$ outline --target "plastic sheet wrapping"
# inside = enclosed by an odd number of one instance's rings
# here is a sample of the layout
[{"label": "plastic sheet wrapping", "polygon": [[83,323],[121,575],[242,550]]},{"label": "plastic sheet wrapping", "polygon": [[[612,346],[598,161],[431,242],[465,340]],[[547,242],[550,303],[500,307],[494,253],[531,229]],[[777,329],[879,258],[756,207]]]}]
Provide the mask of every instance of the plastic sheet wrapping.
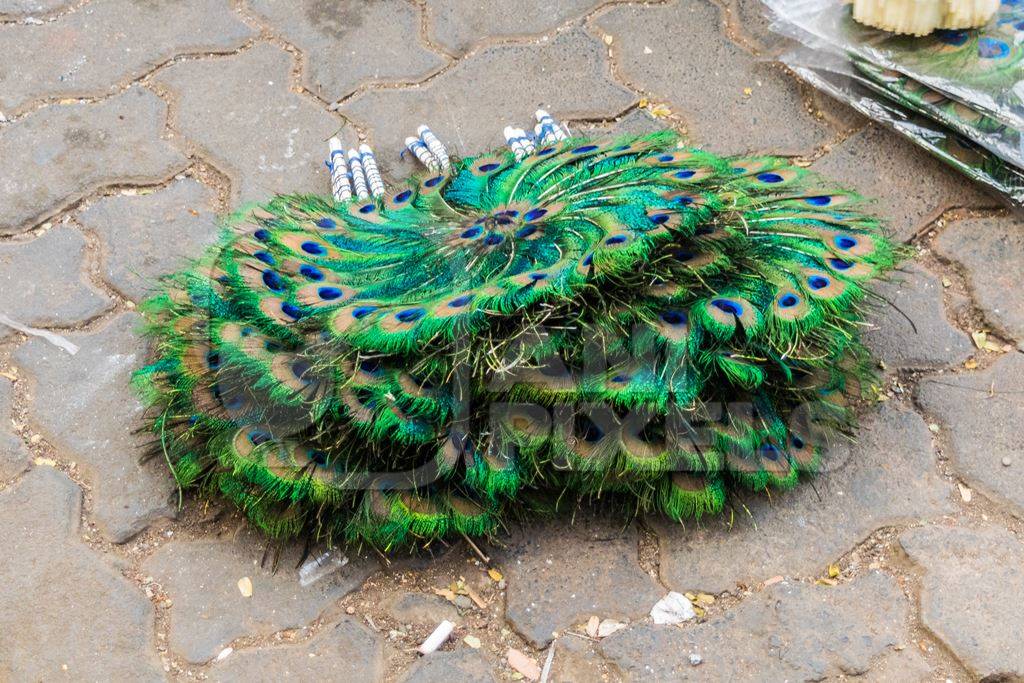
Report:
[{"label": "plastic sheet wrapping", "polygon": [[849,61],[835,58],[824,60],[819,52],[803,49],[786,54],[780,59],[799,76],[813,86],[846,103],[864,115],[890,128],[969,177],[1003,194],[1015,205],[1024,207],[1024,171],[956,132],[900,103],[879,96],[875,84],[852,66]]},{"label": "plastic sheet wrapping", "polygon": [[906,75],[918,82],[960,101],[1013,129],[1024,130],[1024,0],[1003,0],[997,14],[989,24],[978,30],[938,30],[926,37],[900,36],[864,26],[853,20],[850,6],[839,0],[764,0],[777,17],[776,29],[812,47],[827,48]]},{"label": "plastic sheet wrapping", "polygon": [[1024,0],[1003,0],[995,19],[978,30],[939,30],[925,37],[898,36],[861,25],[853,20],[851,8],[840,0],[764,0],[775,15],[774,29],[803,43],[805,48],[782,57],[784,61],[809,83],[846,102],[869,117],[897,131],[967,175],[1007,195],[1017,205],[1024,204],[1024,75]]}]

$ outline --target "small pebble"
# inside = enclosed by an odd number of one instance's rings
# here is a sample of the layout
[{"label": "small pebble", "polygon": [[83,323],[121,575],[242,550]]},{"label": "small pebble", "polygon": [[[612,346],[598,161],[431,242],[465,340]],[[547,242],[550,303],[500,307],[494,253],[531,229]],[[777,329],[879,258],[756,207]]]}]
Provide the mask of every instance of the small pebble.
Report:
[{"label": "small pebble", "polygon": [[353,606],[349,606],[347,607],[346,608],[346,613],[350,615],[355,614],[355,609]]},{"label": "small pebble", "polygon": [[692,666],[698,666],[703,662],[703,658],[698,654],[689,654],[689,661]]},{"label": "small pebble", "polygon": [[1012,463],[1012,459],[1007,456],[1002,458],[1001,463],[1004,467],[1009,467]]}]

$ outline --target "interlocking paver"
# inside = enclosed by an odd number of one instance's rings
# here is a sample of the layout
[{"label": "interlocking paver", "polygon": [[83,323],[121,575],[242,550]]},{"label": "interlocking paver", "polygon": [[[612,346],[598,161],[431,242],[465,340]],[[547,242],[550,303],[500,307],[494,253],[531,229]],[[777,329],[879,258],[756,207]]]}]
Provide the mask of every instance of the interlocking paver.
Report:
[{"label": "interlocking paver", "polygon": [[812,166],[815,170],[845,187],[856,190],[879,201],[873,212],[888,221],[891,230],[902,241],[910,238],[950,207],[994,206],[998,202],[961,176],[896,134],[871,125],[848,138]]},{"label": "interlocking paver", "polygon": [[329,101],[338,100],[354,91],[359,85],[372,82],[414,82],[424,78],[448,62],[445,58],[425,48],[419,41],[420,19],[419,12],[413,4],[402,0],[379,0],[367,3],[354,2],[338,3],[327,0],[250,0],[250,7],[279,34],[302,51],[307,63],[304,84],[313,92]]},{"label": "interlocking paver", "polygon": [[959,364],[971,356],[973,348],[970,338],[951,324],[946,316],[943,305],[942,281],[919,265],[911,264],[895,275],[891,281],[878,284],[874,289],[881,298],[875,301],[876,309],[870,320],[872,327],[863,334],[864,342],[889,369],[908,368],[931,368]]},{"label": "interlocking paver", "polygon": [[[874,572],[843,586],[831,587],[783,582],[749,598],[728,613],[686,629],[645,623],[605,638],[600,645],[606,656],[619,666],[629,679],[652,681],[701,680],[815,680],[867,673],[874,659],[891,656],[896,646],[904,646],[910,639],[903,626],[909,608],[896,582],[889,576]],[[689,655],[698,655],[703,661],[697,666],[691,665]]]},{"label": "interlocking paver", "polygon": [[[592,518],[581,512],[572,523],[566,516],[549,524],[532,524],[518,536],[510,539],[501,561],[508,582],[505,617],[533,646],[544,647],[552,640],[554,631],[570,627],[595,615],[605,618],[634,619],[645,616],[664,592],[650,576],[643,572],[636,561],[638,538],[634,528],[623,529],[621,520]],[[566,562],[566,550],[573,547],[573,562]]]},{"label": "interlocking paver", "polygon": [[400,149],[405,138],[424,122],[454,151],[461,155],[476,154],[505,143],[500,131],[507,125],[533,128],[535,110],[543,105],[562,119],[611,116],[624,110],[636,99],[628,90],[610,80],[604,62],[603,45],[581,29],[572,29],[537,45],[499,45],[486,48],[461,62],[457,66],[418,88],[376,90],[359,95],[341,108],[342,113],[372,128],[380,162],[385,170],[407,168],[396,163],[396,154],[388,151]]},{"label": "interlocking paver", "polygon": [[768,64],[762,63],[723,35],[721,9],[704,0],[690,1],[655,6],[628,5],[614,8],[597,19],[596,25],[613,36],[612,53],[622,75],[631,84],[670,102],[673,110],[687,120],[693,141],[717,152],[740,153],[756,151],[809,152],[829,139],[833,133],[823,124],[806,113],[796,82]]},{"label": "interlocking paver", "polygon": [[346,616],[337,623],[326,626],[323,632],[303,644],[266,647],[235,652],[222,663],[217,663],[209,670],[209,680],[219,682],[280,681],[284,680],[379,681],[382,674],[383,647],[379,639],[363,625]]},{"label": "interlocking paver", "polygon": [[[245,528],[232,537],[169,542],[144,562],[144,571],[155,577],[173,601],[169,639],[170,648],[190,662],[203,662],[215,656],[234,639],[244,636],[264,636],[281,630],[302,628],[314,619],[328,606],[360,586],[367,576],[378,568],[376,562],[357,558],[335,572],[306,587],[300,585],[297,564],[302,552],[301,544],[290,544],[282,550],[274,572],[274,550],[266,554],[268,540]],[[238,591],[237,582],[248,575],[253,585],[252,598],[246,598]]]},{"label": "interlocking paver", "polygon": [[995,217],[967,219],[951,223],[935,242],[935,248],[944,257],[964,265],[970,287],[989,320],[997,324],[1019,343],[1024,343],[1024,272],[1020,266],[1024,261],[1024,223],[1019,216],[1007,215]]},{"label": "interlocking paver", "polygon": [[[61,225],[53,228],[41,236],[28,242],[11,242],[0,244],[0,303],[0,312],[23,324],[38,327],[71,325],[89,320],[111,307],[112,303],[106,295],[88,283],[85,272],[85,238],[72,227]],[[0,324],[0,339],[10,329]]]},{"label": "interlocking paver", "polygon": [[70,680],[103,680],[160,681],[164,678],[152,644],[153,607],[140,592],[75,537],[79,533],[82,491],[65,475],[45,465],[31,471],[12,487],[0,493],[0,630],[0,679],[13,681]]},{"label": "interlocking paver", "polygon": [[116,543],[124,542],[159,518],[170,516],[174,512],[170,499],[174,486],[161,457],[140,465],[138,461],[150,436],[132,432],[142,426],[143,409],[129,385],[130,373],[144,361],[144,349],[135,331],[141,319],[132,313],[116,317],[95,333],[75,333],[64,335],[80,348],[76,355],[71,355],[39,338],[32,338],[15,351],[14,360],[30,383],[30,420],[63,458],[75,463],[93,492],[92,516],[105,535]]},{"label": "interlocking paver", "polygon": [[507,39],[511,37],[536,35],[550,31],[567,21],[584,15],[589,10],[603,4],[598,0],[561,0],[555,3],[548,0],[528,0],[516,3],[515,11],[508,11],[508,5],[501,0],[427,0],[433,19],[433,37],[439,42],[458,52],[464,52],[476,44],[487,39]]},{"label": "interlocking paver", "polygon": [[795,576],[817,576],[824,567],[879,527],[938,516],[952,510],[949,487],[937,473],[930,432],[918,414],[887,405],[863,418],[854,446],[844,442],[833,446],[823,459],[822,471],[810,484],[806,482],[787,493],[774,492],[770,499],[762,494],[739,494],[733,512],[692,524],[661,526],[661,574],[666,583],[676,591],[700,589],[711,592],[730,590],[738,583],[750,586],[776,575]]},{"label": "interlocking paver", "polygon": [[12,114],[35,100],[58,98],[102,96],[116,91],[122,82],[140,77],[161,63],[177,55],[233,50],[254,33],[231,9],[227,0],[180,0],[176,2],[152,2],[148,0],[94,0],[89,7],[38,26],[25,27],[16,25],[0,26],[0,48],[4,53],[4,65],[0,65],[0,79],[4,84],[0,97],[0,110]]},{"label": "interlocking paver", "polygon": [[921,618],[924,626],[937,635],[979,680],[1019,680],[1024,678],[1024,650],[1020,648],[1019,635],[1024,629],[1024,612],[1020,608],[1020,596],[1024,594],[1024,545],[1017,536],[1002,528],[969,528],[923,527],[906,531],[899,538],[900,544],[914,562],[924,569],[921,596]]},{"label": "interlocking paver", "polygon": [[131,300],[139,301],[152,291],[158,277],[172,269],[186,265],[185,259],[193,258],[217,238],[217,217],[213,210],[214,192],[197,181],[185,178],[149,194],[137,195],[119,195],[102,198],[77,215],[78,222],[85,228],[96,233],[102,242],[104,276],[106,281]]},{"label": "interlocking paver", "polygon": [[401,679],[402,683],[450,683],[455,680],[464,683],[493,683],[499,679],[492,673],[492,667],[479,652],[460,645],[460,648],[452,652],[436,652],[417,661]]},{"label": "interlocking paver", "polygon": [[55,11],[72,4],[73,0],[0,0],[0,18],[12,17],[16,17],[24,15],[43,14]]},{"label": "interlocking paver", "polygon": [[5,378],[0,378],[0,480],[6,480],[24,471],[29,466],[30,454],[26,446],[13,430],[12,421],[13,383]]},{"label": "interlocking paver", "polygon": [[1012,504],[1008,509],[1016,515],[1024,517],[1024,438],[1019,427],[1024,421],[1024,355],[1012,352],[1006,354],[985,371],[931,376],[923,378],[918,387],[918,403],[946,426],[953,451],[950,455],[957,472],[975,484]]},{"label": "interlocking paver", "polygon": [[232,57],[178,63],[160,71],[155,78],[156,83],[170,90],[176,102],[176,129],[211,157],[215,165],[232,177],[233,202],[266,199],[275,193],[324,192],[330,188],[323,162],[327,154],[326,139],[341,127],[341,123],[309,99],[290,91],[289,85],[293,63],[289,53],[271,44],[260,43]]},{"label": "interlocking paver", "polygon": [[133,87],[124,93],[93,104],[76,103],[49,106],[0,129],[0,156],[5,166],[0,182],[0,192],[5,196],[4,209],[0,216],[0,236],[26,230],[102,187],[117,184],[161,182],[186,165],[185,158],[160,137],[166,119],[166,106],[155,94],[139,87]]}]

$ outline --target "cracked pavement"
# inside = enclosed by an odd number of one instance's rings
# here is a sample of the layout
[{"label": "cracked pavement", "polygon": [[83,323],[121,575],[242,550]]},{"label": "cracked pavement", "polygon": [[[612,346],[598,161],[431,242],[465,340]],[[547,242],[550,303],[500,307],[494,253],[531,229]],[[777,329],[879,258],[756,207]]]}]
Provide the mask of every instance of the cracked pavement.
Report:
[{"label": "cracked pavement", "polygon": [[[1024,358],[1024,220],[906,143],[804,86],[765,58],[780,49],[752,0],[580,0],[503,3],[492,0],[178,0],[0,0],[0,314],[64,336],[81,349],[76,355],[0,326],[0,680],[279,680],[291,677],[398,681],[511,680],[504,653],[512,646],[543,663],[553,646],[551,681],[719,679],[1024,680],[1024,609]],[[888,283],[867,338],[884,366],[877,407],[865,415],[858,442],[810,485],[768,499],[760,495],[718,518],[678,527],[653,518],[628,525],[592,510],[514,530],[483,548],[503,578],[495,583],[474,551],[460,542],[429,557],[359,557],[309,587],[299,583],[296,546],[273,553],[220,503],[187,495],[181,509],[162,462],[138,463],[140,407],[127,386],[128,373],[146,354],[133,310],[155,275],[172,270],[215,237],[216,215],[276,192],[328,192],[324,140],[336,133],[374,143],[384,172],[396,179],[412,169],[397,153],[404,136],[425,121],[458,153],[498,146],[503,126],[527,121],[540,105],[582,131],[644,130],[671,125],[715,152],[782,153],[876,199],[895,234],[918,251],[898,282]],[[700,618],[681,627],[655,626],[645,615],[668,590],[713,595]],[[443,652],[418,660],[414,649],[442,618],[459,624]],[[603,639],[589,639],[581,627],[591,615],[623,621],[628,627]],[[462,578],[481,600],[449,603],[432,592]],[[235,583],[248,575],[254,596],[243,598]]]}]

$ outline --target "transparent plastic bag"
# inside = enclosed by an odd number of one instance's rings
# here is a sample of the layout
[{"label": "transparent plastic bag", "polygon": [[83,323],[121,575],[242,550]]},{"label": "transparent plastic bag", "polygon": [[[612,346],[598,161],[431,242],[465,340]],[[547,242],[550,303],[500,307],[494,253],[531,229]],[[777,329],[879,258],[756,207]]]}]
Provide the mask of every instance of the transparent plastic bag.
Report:
[{"label": "transparent plastic bag", "polygon": [[1024,171],[942,124],[891,99],[879,96],[877,85],[853,67],[849,60],[831,55],[824,55],[819,51],[803,49],[783,55],[780,60],[812,86],[846,103],[867,117],[893,130],[967,176],[1003,194],[1016,206],[1024,206]]},{"label": "transparent plastic bag", "polygon": [[853,20],[850,6],[839,0],[763,0],[776,16],[775,29],[815,49],[824,49],[901,73],[1016,131],[1024,129],[1024,0],[1003,0],[995,17],[987,26],[974,30],[939,30],[926,37],[899,36],[862,25]]}]

